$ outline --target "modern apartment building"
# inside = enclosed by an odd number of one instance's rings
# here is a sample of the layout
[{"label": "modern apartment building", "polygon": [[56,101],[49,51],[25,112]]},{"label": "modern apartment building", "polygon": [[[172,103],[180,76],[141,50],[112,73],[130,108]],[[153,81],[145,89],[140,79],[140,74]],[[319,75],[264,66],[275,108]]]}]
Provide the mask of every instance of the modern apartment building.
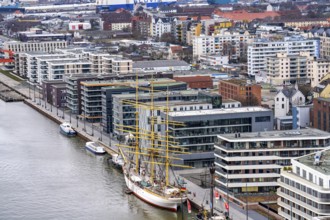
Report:
[{"label": "modern apartment building", "polygon": [[308,74],[307,68],[309,60],[313,60],[314,58],[310,56],[309,52],[300,52],[300,55],[290,55],[289,57],[287,53],[279,53],[274,57],[269,57],[267,61],[267,68],[266,68],[268,80],[271,84],[281,85],[284,84],[293,84],[297,83],[302,84],[310,83],[312,78],[310,71]]},{"label": "modern apartment building", "polygon": [[25,42],[35,42],[54,41],[68,41],[72,39],[72,34],[68,33],[51,33],[38,28],[31,28],[30,30],[26,31],[18,32],[17,34],[20,41]]},{"label": "modern apartment building", "polygon": [[[136,110],[134,106],[124,102],[124,100],[128,100],[135,101],[137,96],[134,94],[121,94],[119,95],[112,95],[112,102],[102,102],[107,105],[103,107],[103,113],[106,109],[108,114],[112,114],[112,123],[110,123],[112,125],[111,132],[115,135],[122,135],[123,133],[118,126],[113,124],[126,125],[130,126],[135,125],[135,114]],[[153,94],[154,102],[162,102],[166,101],[168,95],[169,102],[176,101],[185,101],[198,100],[210,103],[216,99],[211,96],[206,95],[208,94],[203,95],[202,92],[192,90],[186,91],[188,90],[183,90],[179,91],[171,90],[170,95],[165,92],[158,92]],[[151,96],[148,92],[146,93],[139,93],[139,102],[151,102]],[[107,124],[110,122],[104,121],[110,118],[103,118],[103,124]],[[217,100],[218,98],[221,107],[221,97],[220,98],[218,94]],[[166,86],[163,85],[163,90],[167,90]]]},{"label": "modern apartment building", "polygon": [[233,108],[223,109],[219,108],[215,109],[186,111],[177,110],[168,113],[169,120],[184,123],[185,126],[169,125],[169,130],[171,131],[171,135],[178,146],[186,148],[191,154],[187,155],[176,155],[184,160],[181,163],[195,167],[197,166],[206,167],[210,165],[214,162],[214,144],[219,134],[236,133],[264,131],[264,129],[273,130],[273,114],[271,110],[260,107],[242,107],[240,108]]},{"label": "modern apartment building", "polygon": [[[118,86],[125,87],[121,91],[121,93],[125,93],[126,87],[135,87],[135,80],[115,81],[117,80],[107,81],[101,81],[87,81],[81,82],[81,110],[82,114],[87,120],[94,121],[101,121],[102,117],[102,98],[108,98],[105,96],[103,96],[102,91],[103,88],[108,87],[113,88],[113,86]],[[179,83],[171,79],[156,79],[153,81],[154,85],[154,89],[157,90],[166,90],[167,88],[175,90],[183,90],[187,89],[186,83]],[[150,80],[141,80],[138,82],[142,85],[146,85],[146,87],[150,88]],[[108,123],[104,123],[105,125]],[[160,86],[163,88],[161,89]]]},{"label": "modern apartment building", "polygon": [[256,39],[253,43],[249,44],[248,49],[247,55],[248,61],[248,73],[250,76],[254,76],[262,71],[267,71],[267,62],[268,58],[276,57],[278,53],[287,53],[288,57],[293,55],[296,56],[300,54],[300,52],[308,52],[311,56],[319,58],[320,44],[319,40],[315,39],[306,39],[301,36],[292,36],[290,37],[285,37],[284,40],[278,41],[274,41],[267,39]]},{"label": "modern apartment building", "polygon": [[193,56],[199,59],[201,55],[219,54],[222,56],[228,56],[230,60],[235,59],[246,56],[247,43],[251,42],[252,36],[247,31],[243,33],[235,32],[223,31],[220,34],[212,36],[207,36],[203,35],[193,38]]},{"label": "modern apartment building", "polygon": [[143,72],[159,72],[178,71],[187,71],[191,69],[191,65],[186,62],[182,60],[151,60],[149,61],[137,61],[133,63],[133,69],[134,71]]},{"label": "modern apartment building", "polygon": [[[291,159],[324,149],[330,144],[330,134],[321,130],[310,128],[305,129],[281,131],[270,131],[247,133],[220,134],[215,145],[215,150],[216,180],[217,187],[222,191],[226,191],[227,185],[230,192],[235,193],[242,193],[247,192],[262,193],[276,190],[279,185],[277,181],[280,176],[280,170],[285,166],[291,165]],[[258,122],[268,121],[269,117],[257,115],[255,119]]]},{"label": "modern apartment building", "polygon": [[102,60],[102,73],[105,74],[112,74],[117,75],[133,73],[133,61],[130,59],[125,58],[118,56],[103,56],[101,62]]},{"label": "modern apartment building", "polygon": [[102,68],[102,63],[103,57],[109,56],[109,53],[107,53],[100,51],[90,51],[86,50],[88,51],[83,51],[84,56],[87,60],[91,62],[91,73],[97,74],[101,74],[103,73]]},{"label": "modern apartment building", "polygon": [[309,37],[313,38],[314,37],[320,38],[320,56],[321,58],[330,59],[330,28],[325,28],[321,27],[318,29],[314,29],[309,33]]},{"label": "modern apartment building", "polygon": [[[299,220],[320,219],[330,219],[330,171],[328,163],[330,159],[330,153],[329,148],[315,153],[310,154],[297,158],[291,160],[292,166],[288,169],[282,169],[281,172],[280,178],[278,182],[279,187],[277,191],[278,198],[277,203],[279,207],[278,210],[278,214],[285,219]],[[330,143],[327,142],[328,146]]]},{"label": "modern apartment building", "polygon": [[89,61],[85,60],[80,60],[75,58],[71,59],[69,58],[67,59],[46,61],[48,65],[47,64],[48,78],[50,80],[63,79],[64,75],[73,74],[89,74],[91,70],[91,64]]},{"label": "modern apartment building", "polygon": [[51,41],[33,42],[29,42],[11,41],[8,41],[4,42],[4,49],[13,51],[14,53],[27,52],[36,52],[40,51],[45,52],[53,52],[58,49],[65,48],[67,47],[67,41]]},{"label": "modern apartment building", "polygon": [[[81,89],[82,85],[81,82],[88,81],[100,81],[98,82],[113,80],[129,80],[136,79],[136,74],[128,74],[117,76],[119,75],[107,74],[98,75],[92,74],[70,74],[68,75],[64,75],[64,81],[66,82],[67,86],[67,107],[75,114],[82,114],[81,109]],[[151,75],[145,74],[139,74],[139,79],[144,79],[151,78]],[[167,78],[172,76],[168,74],[167,74],[157,74],[156,77],[159,78]]]}]

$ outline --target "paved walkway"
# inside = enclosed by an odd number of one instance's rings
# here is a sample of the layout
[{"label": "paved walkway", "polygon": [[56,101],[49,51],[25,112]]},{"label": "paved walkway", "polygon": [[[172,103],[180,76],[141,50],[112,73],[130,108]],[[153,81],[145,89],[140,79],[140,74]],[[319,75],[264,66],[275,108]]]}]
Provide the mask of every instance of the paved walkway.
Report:
[{"label": "paved walkway", "polygon": [[[199,186],[195,184],[190,181],[185,179],[187,183],[187,189],[192,193],[188,195],[189,200],[199,206],[203,206],[208,210],[210,210],[210,189],[206,189]],[[246,216],[246,210],[244,210],[238,205],[232,202],[229,202],[229,215],[231,219],[236,220],[267,220],[268,218],[260,214],[253,210],[248,210],[248,219]],[[219,215],[226,212],[225,206],[223,201],[221,200],[215,200],[214,198],[214,213],[216,213]]]}]

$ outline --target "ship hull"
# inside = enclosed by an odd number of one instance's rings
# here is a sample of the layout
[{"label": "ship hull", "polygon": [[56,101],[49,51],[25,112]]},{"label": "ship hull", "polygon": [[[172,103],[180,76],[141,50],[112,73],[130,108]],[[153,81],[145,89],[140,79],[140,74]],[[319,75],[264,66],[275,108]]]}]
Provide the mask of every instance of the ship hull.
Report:
[{"label": "ship hull", "polygon": [[187,198],[175,198],[167,199],[148,191],[144,189],[143,189],[130,180],[124,172],[125,181],[128,188],[131,190],[133,194],[142,200],[150,204],[159,208],[166,209],[171,211],[176,212],[181,203],[185,202]]},{"label": "ship hull", "polygon": [[[135,4],[132,2],[128,3],[117,3],[102,5],[97,5],[97,9],[100,10],[107,10],[114,11],[122,8],[128,10],[133,10]],[[172,4],[177,2],[172,0],[171,1],[165,2],[149,2],[145,3],[147,7],[154,8],[156,8],[160,6]],[[143,3],[143,1],[140,2]]]},{"label": "ship hull", "polygon": [[89,151],[97,155],[102,155],[106,153],[105,151],[96,151],[92,148],[86,145],[85,144],[85,148]]},{"label": "ship hull", "polygon": [[61,126],[60,128],[60,133],[61,133],[69,137],[72,137],[77,135],[78,134],[74,131],[69,131],[65,129],[64,130]]}]

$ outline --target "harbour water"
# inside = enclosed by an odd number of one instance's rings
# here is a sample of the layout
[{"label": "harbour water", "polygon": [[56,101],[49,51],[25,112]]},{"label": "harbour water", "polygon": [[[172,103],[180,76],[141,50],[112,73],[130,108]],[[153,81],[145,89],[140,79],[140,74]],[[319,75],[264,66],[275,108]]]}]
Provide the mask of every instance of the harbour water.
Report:
[{"label": "harbour water", "polygon": [[[0,100],[0,219],[29,219],[33,220],[44,219],[80,219],[97,220],[105,219],[109,220],[126,219],[134,220],[161,219],[167,220],[176,219],[182,219],[181,212],[175,213],[159,209],[144,203],[134,196],[125,194],[125,183],[121,172],[112,166],[107,156],[97,156],[84,149],[85,141],[77,137],[69,138],[60,134],[58,125],[26,105],[22,103],[5,103]],[[193,219],[192,214],[188,214],[185,209],[184,219]]]}]

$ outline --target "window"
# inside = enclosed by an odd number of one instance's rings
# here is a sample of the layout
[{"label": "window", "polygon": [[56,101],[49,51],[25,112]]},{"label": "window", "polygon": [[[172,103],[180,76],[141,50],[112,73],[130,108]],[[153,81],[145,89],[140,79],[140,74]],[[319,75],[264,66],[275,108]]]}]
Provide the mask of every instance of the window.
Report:
[{"label": "window", "polygon": [[284,104],[282,104],[282,109],[284,109]]},{"label": "window", "polygon": [[309,181],[312,181],[313,183],[313,174],[311,173],[309,173]]},{"label": "window", "polygon": [[255,118],[255,122],[270,122],[271,119],[270,116],[260,116],[262,117],[257,117]]},{"label": "window", "polygon": [[323,187],[323,179],[321,178],[319,178],[319,186]]}]

